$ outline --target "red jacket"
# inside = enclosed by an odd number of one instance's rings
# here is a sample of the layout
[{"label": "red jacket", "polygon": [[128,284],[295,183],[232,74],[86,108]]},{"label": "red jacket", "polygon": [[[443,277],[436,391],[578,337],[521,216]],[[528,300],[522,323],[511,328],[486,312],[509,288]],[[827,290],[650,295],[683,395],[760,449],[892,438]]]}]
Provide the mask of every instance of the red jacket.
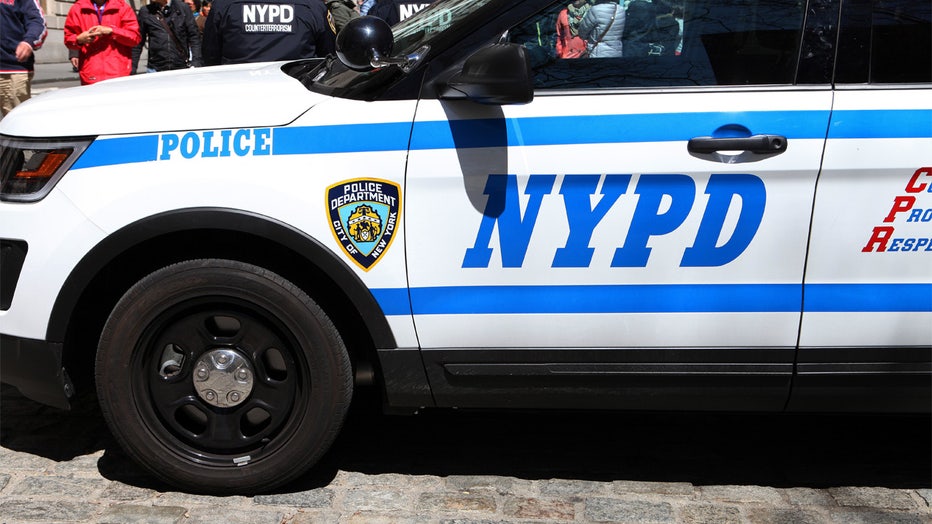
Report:
[{"label": "red jacket", "polygon": [[556,25],[557,37],[556,46],[557,57],[566,59],[579,58],[583,56],[587,50],[587,46],[586,41],[577,35],[572,35],[570,28],[569,16],[568,9],[564,9],[559,13]]},{"label": "red jacket", "polygon": [[[99,14],[93,0],[77,0],[69,10],[64,28],[64,40],[66,47],[79,51],[79,72],[82,84],[90,84],[111,78],[125,76],[131,74],[132,56],[132,48],[141,41],[136,15],[131,7],[123,0],[107,0]],[[102,36],[87,44],[81,45],[77,43],[78,35],[97,25],[108,26],[114,30],[110,35]]]}]

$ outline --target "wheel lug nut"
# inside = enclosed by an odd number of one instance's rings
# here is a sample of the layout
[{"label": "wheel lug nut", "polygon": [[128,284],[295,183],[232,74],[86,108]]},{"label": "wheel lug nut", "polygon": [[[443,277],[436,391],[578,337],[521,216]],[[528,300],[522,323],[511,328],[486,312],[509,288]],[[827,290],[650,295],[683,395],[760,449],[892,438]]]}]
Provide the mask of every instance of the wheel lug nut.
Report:
[{"label": "wheel lug nut", "polygon": [[207,369],[203,367],[197,369],[196,374],[197,379],[201,381],[207,380],[209,377],[209,373]]},{"label": "wheel lug nut", "polygon": [[209,390],[205,392],[204,391],[204,395],[205,399],[212,402],[212,401],[216,400],[216,394],[213,390]]},{"label": "wheel lug nut", "polygon": [[228,395],[228,399],[229,401],[234,403],[239,402],[239,401],[241,397],[239,392],[235,391],[231,391]]},{"label": "wheel lug nut", "polygon": [[236,378],[239,380],[243,381],[248,379],[249,375],[248,371],[244,368],[240,368],[236,373]]}]

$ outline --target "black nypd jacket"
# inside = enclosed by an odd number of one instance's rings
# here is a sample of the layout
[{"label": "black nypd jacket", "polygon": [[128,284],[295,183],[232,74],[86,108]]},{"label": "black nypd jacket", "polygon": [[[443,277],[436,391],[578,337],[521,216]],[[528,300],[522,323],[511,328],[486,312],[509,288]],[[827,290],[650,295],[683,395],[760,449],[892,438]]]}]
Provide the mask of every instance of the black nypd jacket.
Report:
[{"label": "black nypd jacket", "polygon": [[428,5],[434,0],[419,0],[415,1],[403,0],[379,0],[369,11],[366,15],[375,16],[384,20],[390,25],[394,25],[419,11]]},{"label": "black nypd jacket", "polygon": [[[133,71],[137,71],[137,66],[143,45],[148,41],[148,68],[163,71],[186,68],[190,52],[192,66],[201,66],[201,36],[190,10],[181,0],[171,0],[165,8],[153,2],[140,8],[137,14],[142,41],[133,50]],[[174,33],[177,43],[160,22],[161,17]]]},{"label": "black nypd jacket", "polygon": [[287,60],[329,55],[335,50],[335,35],[328,22],[326,5],[320,0],[289,0],[280,3],[273,0],[214,0],[204,26],[202,51],[205,65]]}]

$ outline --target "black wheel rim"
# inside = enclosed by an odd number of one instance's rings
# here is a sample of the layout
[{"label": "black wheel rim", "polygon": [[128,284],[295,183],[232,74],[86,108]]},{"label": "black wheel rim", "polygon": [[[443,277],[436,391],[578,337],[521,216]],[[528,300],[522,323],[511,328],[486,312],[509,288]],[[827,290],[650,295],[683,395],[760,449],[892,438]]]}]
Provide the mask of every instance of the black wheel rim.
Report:
[{"label": "black wheel rim", "polygon": [[[271,312],[251,302],[231,297],[202,297],[174,304],[149,322],[134,351],[130,378],[137,408],[149,430],[171,450],[189,460],[207,465],[240,467],[272,454],[294,430],[298,422],[294,414],[303,412],[305,392],[309,387],[309,377],[303,372],[305,360],[292,332]],[[232,351],[250,364],[253,375],[253,388],[242,402],[232,407],[212,405],[194,387],[195,364],[204,354],[218,350]],[[181,356],[180,363],[166,365],[166,354]]]}]

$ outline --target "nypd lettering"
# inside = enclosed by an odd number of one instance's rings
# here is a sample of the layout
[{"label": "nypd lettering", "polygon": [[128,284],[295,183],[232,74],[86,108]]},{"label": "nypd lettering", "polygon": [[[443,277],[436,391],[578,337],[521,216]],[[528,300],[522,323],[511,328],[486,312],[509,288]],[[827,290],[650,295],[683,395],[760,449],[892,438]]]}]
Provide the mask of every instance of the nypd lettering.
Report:
[{"label": "nypd lettering", "polygon": [[883,220],[884,225],[874,227],[867,244],[862,248],[861,252],[875,252],[879,253],[896,252],[932,252],[932,236],[897,235],[897,224],[902,224],[907,227],[915,224],[932,223],[932,167],[923,167],[916,170],[907,182],[902,194],[894,197],[892,205],[888,214]]},{"label": "nypd lettering", "polygon": [[398,7],[399,7],[399,17],[401,21],[403,21],[430,5],[429,3],[400,3]]},{"label": "nypd lettering", "polygon": [[[565,175],[559,189],[569,227],[564,245],[555,250],[550,267],[589,267],[595,250],[589,246],[594,231],[611,208],[638,197],[623,245],[614,250],[611,267],[646,267],[652,250],[648,245],[652,237],[670,234],[683,224],[696,202],[697,188],[693,178],[680,174],[641,174],[632,188],[632,174],[608,174],[604,175]],[[704,190],[708,198],[694,242],[684,249],[680,267],[709,267],[725,265],[739,257],[755,237],[764,215],[766,200],[766,189],[761,178],[750,174],[712,174]],[[519,193],[516,175],[489,175],[484,192],[488,197],[473,247],[467,249],[462,264],[463,268],[488,268],[493,254],[491,243],[493,232],[498,231],[502,267],[519,267],[523,265],[543,200],[552,197],[557,175],[529,175],[523,198]],[[737,215],[737,222],[729,234],[724,234],[726,218]],[[521,201],[527,202],[522,214]]]},{"label": "nypd lettering", "polygon": [[272,144],[272,132],[271,128],[229,130],[189,132],[181,134],[167,133],[159,136],[159,160],[203,158],[257,156],[270,155]]},{"label": "nypd lettering", "polygon": [[378,262],[391,245],[398,223],[401,206],[401,190],[399,185],[389,181],[373,179],[356,179],[339,183],[329,187],[326,194],[329,219],[334,236],[344,253],[348,256],[361,268],[367,271]]},{"label": "nypd lettering", "polygon": [[292,33],[295,14],[294,4],[242,4],[242,16],[244,31],[248,33]]}]

